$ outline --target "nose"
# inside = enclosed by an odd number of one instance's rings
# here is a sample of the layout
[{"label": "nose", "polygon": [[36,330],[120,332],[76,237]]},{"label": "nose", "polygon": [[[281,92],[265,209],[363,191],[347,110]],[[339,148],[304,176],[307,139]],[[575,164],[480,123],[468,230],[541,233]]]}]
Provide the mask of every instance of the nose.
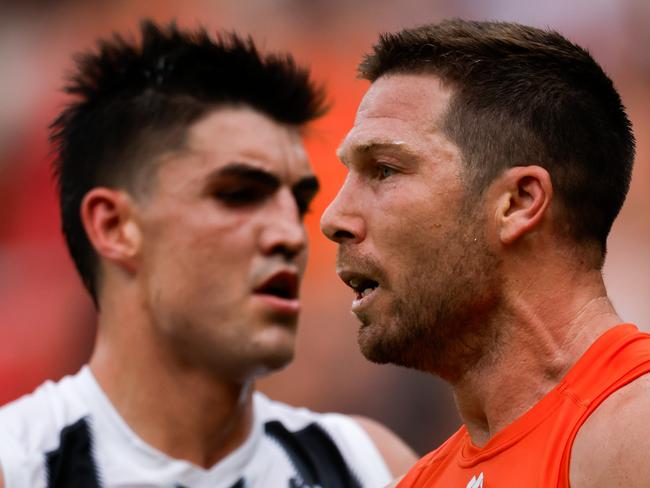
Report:
[{"label": "nose", "polygon": [[336,197],[330,204],[322,215],[320,223],[322,231],[327,238],[339,244],[348,243],[356,243],[361,242],[365,238],[366,230],[365,222],[360,211],[359,205],[362,204],[360,194],[355,195],[352,178],[349,174]]},{"label": "nose", "polygon": [[305,229],[298,205],[291,191],[287,189],[281,189],[276,196],[277,201],[275,207],[276,211],[271,214],[264,217],[265,221],[263,223],[264,228],[261,238],[261,242],[262,252],[267,255],[271,255],[278,254],[283,256],[288,260],[292,260],[306,250],[307,246],[307,238]]}]

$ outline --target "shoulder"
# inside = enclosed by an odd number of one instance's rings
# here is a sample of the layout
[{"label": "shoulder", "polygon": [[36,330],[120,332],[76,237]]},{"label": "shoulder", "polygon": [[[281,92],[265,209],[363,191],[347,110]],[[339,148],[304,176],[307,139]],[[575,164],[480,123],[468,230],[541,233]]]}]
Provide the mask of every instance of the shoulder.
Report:
[{"label": "shoulder", "polygon": [[[313,424],[317,424],[340,447],[350,446],[357,451],[367,447],[374,448],[374,440],[362,426],[361,422],[365,421],[367,426],[372,422],[367,419],[360,420],[347,415],[336,413],[319,413],[303,407],[296,407],[270,399],[261,393],[256,392],[254,397],[255,415],[264,425],[272,421],[279,421],[289,430],[295,432],[301,430]],[[379,424],[374,423],[372,428],[377,429]]]},{"label": "shoulder", "polygon": [[33,440],[39,430],[42,430],[54,422],[59,417],[56,402],[56,385],[48,381],[40,386],[33,392],[22,397],[0,408],[0,427],[3,437],[28,443]]},{"label": "shoulder", "polygon": [[41,478],[43,474],[43,455],[55,449],[58,445],[61,431],[67,424],[75,421],[84,415],[83,409],[72,398],[68,399],[71,385],[71,378],[67,378],[58,383],[47,382],[38,387],[33,393],[24,396],[0,408],[0,487],[27,486],[23,480],[24,476]]},{"label": "shoulder", "polygon": [[444,461],[457,452],[467,435],[465,427],[461,426],[459,430],[450,437],[440,446],[427,454],[420,459],[398,480],[392,486],[408,487],[415,486],[428,486],[431,482],[431,480],[423,482],[422,478],[427,479],[437,468]]},{"label": "shoulder", "polygon": [[381,424],[375,421],[365,417],[356,416],[352,418],[358,422],[372,440],[382,456],[393,476],[402,476],[411,467],[415,464],[418,458],[414,451],[403,442],[397,435]]},{"label": "shoulder", "polygon": [[19,437],[25,436],[29,437],[29,433],[40,427],[57,426],[62,425],[71,420],[77,420],[84,412],[85,407],[77,395],[77,389],[81,374],[66,377],[58,382],[46,381],[31,393],[24,396],[0,408],[0,428]]},{"label": "shoulder", "polygon": [[305,408],[297,408],[269,399],[260,393],[255,393],[255,409],[260,421],[266,423],[275,420],[281,422],[286,428],[295,433],[313,424],[318,425],[334,443],[344,459],[359,478],[366,481],[368,486],[383,486],[397,474],[403,473],[416,459],[414,454],[393,434],[389,430],[377,423],[368,419],[333,413],[318,413]]},{"label": "shoulder", "polygon": [[647,419],[650,418],[650,374],[646,374],[610,395],[594,412],[580,429],[572,447],[570,469],[570,483],[573,488],[593,487],[594,488],[605,487],[609,488],[622,487],[630,488],[650,486],[650,465],[647,461],[647,454],[650,450],[650,424]]}]

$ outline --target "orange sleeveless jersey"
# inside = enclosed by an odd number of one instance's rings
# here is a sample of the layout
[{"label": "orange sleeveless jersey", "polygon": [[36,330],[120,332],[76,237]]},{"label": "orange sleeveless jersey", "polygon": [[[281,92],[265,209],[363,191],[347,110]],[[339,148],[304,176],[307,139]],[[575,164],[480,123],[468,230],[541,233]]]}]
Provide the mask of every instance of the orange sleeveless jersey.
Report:
[{"label": "orange sleeveless jersey", "polygon": [[579,429],[590,415],[610,394],[644,374],[650,372],[650,335],[639,332],[634,325],[624,324],[608,330],[595,342],[570,370],[561,382],[529,411],[498,433],[482,449],[474,446],[464,426],[436,450],[422,458],[407,474],[397,488],[420,487],[467,488],[569,488],[569,465],[572,445]]}]

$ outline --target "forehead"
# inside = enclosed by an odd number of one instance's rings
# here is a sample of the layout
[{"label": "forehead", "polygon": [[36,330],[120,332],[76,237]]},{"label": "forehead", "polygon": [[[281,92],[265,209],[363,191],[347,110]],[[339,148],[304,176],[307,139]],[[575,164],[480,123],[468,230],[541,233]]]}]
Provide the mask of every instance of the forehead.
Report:
[{"label": "forehead", "polygon": [[183,160],[190,160],[193,171],[199,174],[216,170],[232,163],[245,163],[274,174],[281,180],[290,182],[312,174],[308,158],[303,145],[299,128],[279,123],[267,116],[251,108],[245,107],[224,107],[216,109],[193,124],[188,130],[185,147],[183,153],[191,157],[174,158],[181,167]]},{"label": "forehead", "polygon": [[444,85],[438,77],[428,74],[389,74],[381,77],[372,84],[366,93],[359,107],[353,127],[346,137],[339,151],[343,159],[348,151],[359,151],[375,145],[394,145],[419,150],[429,143],[431,139],[440,136],[440,125],[448,107],[453,92],[451,88]]}]

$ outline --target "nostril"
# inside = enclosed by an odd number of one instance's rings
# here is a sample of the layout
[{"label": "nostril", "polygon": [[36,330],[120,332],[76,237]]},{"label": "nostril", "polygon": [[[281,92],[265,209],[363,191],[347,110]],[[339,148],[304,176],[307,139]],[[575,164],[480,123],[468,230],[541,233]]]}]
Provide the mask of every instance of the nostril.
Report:
[{"label": "nostril", "polygon": [[365,219],[356,212],[351,212],[343,214],[333,211],[331,205],[326,211],[321,220],[321,230],[328,239],[337,243],[350,242],[360,242],[364,240],[366,231]]},{"label": "nostril", "polygon": [[284,244],[278,244],[270,250],[270,255],[278,255],[282,256],[286,260],[290,261],[296,258],[304,248],[303,246],[292,246]]}]

